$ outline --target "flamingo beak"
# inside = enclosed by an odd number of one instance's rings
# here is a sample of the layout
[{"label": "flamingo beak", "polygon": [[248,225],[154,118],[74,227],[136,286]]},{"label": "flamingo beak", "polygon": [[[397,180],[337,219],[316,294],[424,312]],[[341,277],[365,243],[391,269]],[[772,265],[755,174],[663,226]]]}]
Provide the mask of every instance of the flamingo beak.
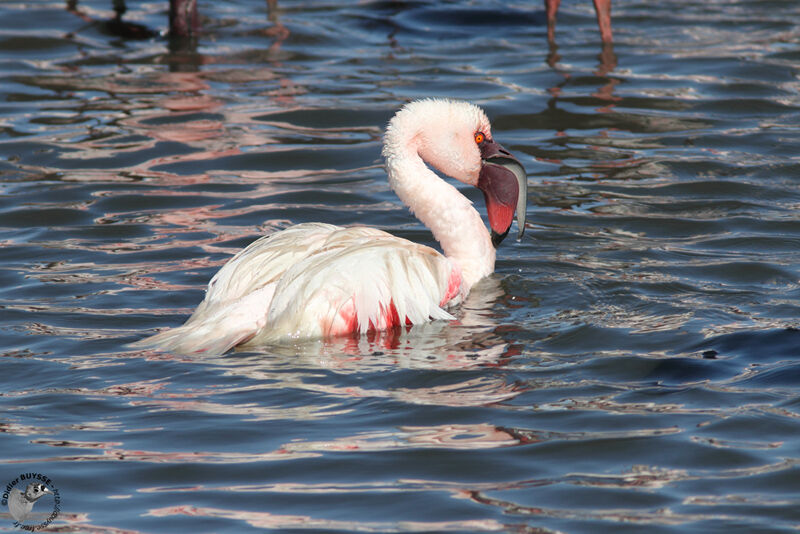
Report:
[{"label": "flamingo beak", "polygon": [[498,143],[488,139],[479,144],[482,162],[477,187],[483,192],[487,207],[493,245],[497,248],[509,231],[515,209],[518,228],[517,241],[524,235],[527,201],[527,176],[524,168],[515,157]]}]

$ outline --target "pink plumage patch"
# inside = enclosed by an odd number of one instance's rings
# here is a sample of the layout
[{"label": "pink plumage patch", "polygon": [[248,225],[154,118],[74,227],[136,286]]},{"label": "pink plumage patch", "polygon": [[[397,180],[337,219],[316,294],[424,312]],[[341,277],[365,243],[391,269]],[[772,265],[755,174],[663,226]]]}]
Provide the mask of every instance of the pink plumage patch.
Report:
[{"label": "pink plumage patch", "polygon": [[[349,298],[338,310],[332,319],[323,319],[321,323],[321,329],[325,336],[341,336],[351,334],[356,334],[361,330],[358,321],[358,314],[355,303],[355,298]],[[388,306],[380,302],[378,316],[375,320],[370,319],[367,330],[368,333],[392,329],[399,326],[410,326],[414,323],[407,317],[401,318],[393,300],[389,300]],[[447,288],[438,306],[443,307],[460,294],[462,283],[462,276],[459,267],[453,267],[448,278]]]},{"label": "pink plumage patch", "polygon": [[338,336],[357,331],[358,327],[357,316],[354,299],[348,299],[339,309],[332,319],[323,318],[320,324],[322,332],[327,336]]},{"label": "pink plumage patch", "polygon": [[[322,323],[322,330],[329,336],[340,336],[359,332],[358,316],[355,304],[354,299],[350,299],[340,307],[338,312],[329,325]],[[368,332],[390,329],[403,324],[409,326],[413,324],[406,316],[402,322],[392,299],[387,307],[379,303],[380,315],[377,326],[372,320],[369,321]]]},{"label": "pink plumage patch", "polygon": [[460,269],[454,267],[451,271],[448,281],[448,286],[445,294],[440,303],[441,307],[445,306],[448,302],[457,296],[460,292],[462,280]]},{"label": "pink plumage patch", "polygon": [[[389,306],[385,307],[380,303],[380,314],[384,324],[384,328],[377,328],[370,319],[369,327],[369,331],[388,329],[401,324],[400,316],[392,299],[390,301]],[[410,325],[412,324],[409,319],[405,316],[405,324]]]}]

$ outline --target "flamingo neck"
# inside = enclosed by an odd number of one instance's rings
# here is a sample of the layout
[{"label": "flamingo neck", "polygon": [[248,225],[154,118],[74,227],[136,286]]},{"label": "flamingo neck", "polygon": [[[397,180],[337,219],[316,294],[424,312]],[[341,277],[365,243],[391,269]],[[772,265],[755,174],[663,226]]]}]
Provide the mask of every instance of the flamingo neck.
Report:
[{"label": "flamingo neck", "polygon": [[418,150],[419,137],[414,137],[399,143],[387,141],[384,151],[389,182],[390,186],[416,217],[430,229],[435,239],[439,242],[446,257],[460,267],[462,278],[462,292],[466,295],[473,284],[494,271],[495,253],[490,236],[479,213],[473,207],[471,201],[433,172],[420,157]]}]

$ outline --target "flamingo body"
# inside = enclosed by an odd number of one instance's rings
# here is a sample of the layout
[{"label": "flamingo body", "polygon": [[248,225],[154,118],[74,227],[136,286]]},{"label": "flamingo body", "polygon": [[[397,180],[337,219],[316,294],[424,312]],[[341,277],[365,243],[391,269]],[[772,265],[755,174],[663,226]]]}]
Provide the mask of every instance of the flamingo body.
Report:
[{"label": "flamingo body", "polygon": [[183,326],[145,340],[163,349],[184,353],[202,352],[221,353],[239,344],[259,345],[308,338],[320,338],[385,329],[398,325],[421,323],[433,319],[454,319],[445,309],[461,301],[463,288],[460,271],[450,260],[435,250],[372,228],[362,227],[345,228],[323,223],[305,223],[259,239],[241,251],[220,269],[208,285],[205,299]]},{"label": "flamingo body", "polygon": [[[303,223],[255,241],[227,262],[209,282],[205,298],[185,324],[133,344],[178,352],[220,354],[238,345],[252,346],[365,332],[453,317],[446,309],[459,303],[477,281],[494,270],[495,247],[508,231],[516,207],[521,236],[524,223],[525,172],[515,159],[491,139],[488,120],[480,109],[468,103],[426,99],[408,104],[391,119],[383,148],[390,185],[421,221],[427,225],[442,246],[444,253],[373,228],[357,227],[346,228],[322,223]],[[491,235],[469,200],[429,169],[426,163],[461,181],[483,189],[489,212]]]}]

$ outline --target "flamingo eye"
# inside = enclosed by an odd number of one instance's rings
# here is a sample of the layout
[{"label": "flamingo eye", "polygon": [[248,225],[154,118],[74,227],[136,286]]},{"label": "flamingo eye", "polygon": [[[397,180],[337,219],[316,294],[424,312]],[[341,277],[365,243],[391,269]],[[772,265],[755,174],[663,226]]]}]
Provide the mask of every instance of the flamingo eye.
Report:
[{"label": "flamingo eye", "polygon": [[485,134],[481,132],[477,132],[474,137],[476,144],[478,144],[482,143],[485,139]]}]

